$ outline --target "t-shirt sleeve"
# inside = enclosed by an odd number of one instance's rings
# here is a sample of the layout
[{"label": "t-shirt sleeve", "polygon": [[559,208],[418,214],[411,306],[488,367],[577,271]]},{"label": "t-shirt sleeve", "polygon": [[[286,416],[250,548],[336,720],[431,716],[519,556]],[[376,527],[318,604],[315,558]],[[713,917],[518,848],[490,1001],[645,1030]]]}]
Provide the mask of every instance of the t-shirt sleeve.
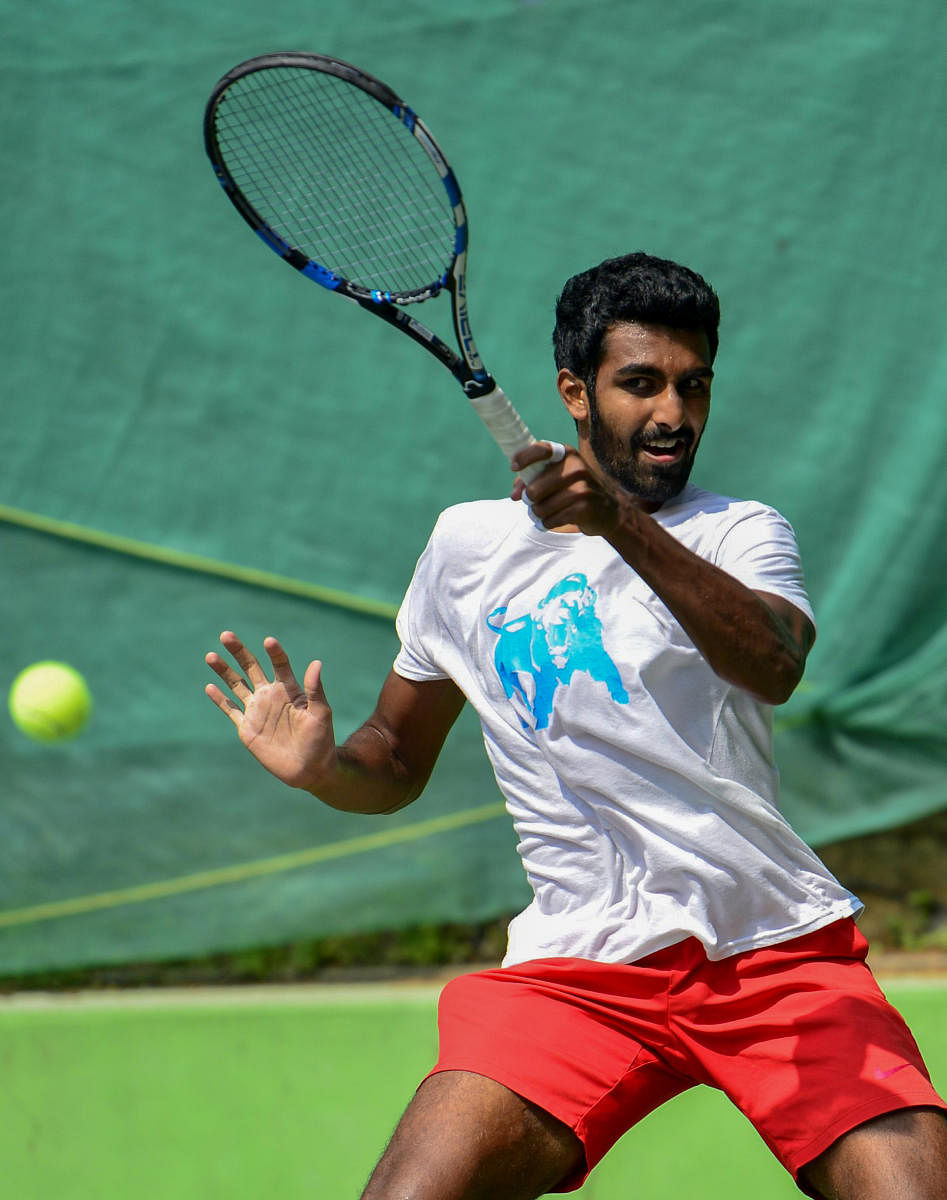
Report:
[{"label": "t-shirt sleeve", "polygon": [[794,531],[788,521],[773,509],[763,509],[742,518],[727,530],[719,545],[715,560],[716,564],[755,591],[764,591],[781,597],[803,612],[815,623],[813,611],[807,594],[800,554]]},{"label": "t-shirt sleeve", "polygon": [[402,602],[396,620],[396,629],[402,644],[393,665],[394,671],[404,678],[416,681],[424,681],[448,678],[448,674],[438,664],[437,646],[439,641],[440,619],[436,603],[436,544],[437,528],[416,566],[413,577]]}]

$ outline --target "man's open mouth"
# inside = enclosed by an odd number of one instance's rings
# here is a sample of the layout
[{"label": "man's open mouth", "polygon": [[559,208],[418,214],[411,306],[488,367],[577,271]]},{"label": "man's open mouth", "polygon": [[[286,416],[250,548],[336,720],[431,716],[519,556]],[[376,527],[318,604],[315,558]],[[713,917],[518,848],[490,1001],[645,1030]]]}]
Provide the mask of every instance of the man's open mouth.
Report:
[{"label": "man's open mouth", "polygon": [[667,437],[669,438],[650,439],[640,444],[640,450],[647,458],[656,462],[667,463],[674,463],[684,456],[687,446],[687,439],[682,437]]}]

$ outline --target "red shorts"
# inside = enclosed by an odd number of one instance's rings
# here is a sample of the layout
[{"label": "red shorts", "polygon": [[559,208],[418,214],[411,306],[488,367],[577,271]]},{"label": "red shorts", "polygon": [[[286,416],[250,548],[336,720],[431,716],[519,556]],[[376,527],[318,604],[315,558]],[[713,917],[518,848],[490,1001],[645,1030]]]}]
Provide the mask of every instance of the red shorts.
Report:
[{"label": "red shorts", "polygon": [[574,1130],[585,1149],[586,1170],[563,1181],[557,1191],[574,1191],[604,1154],[628,1129],[667,1100],[700,1082],[721,1089],[749,1119],[778,1159],[794,1176],[844,1133],[869,1119],[906,1106],[947,1107],[934,1090],[916,1044],[901,1016],[888,1004],[864,961],[868,945],[851,919],[781,944],[710,963],[699,941],[692,938],[627,966],[556,957],[459,977],[444,987],[439,1006],[440,1054],[434,1071],[463,1070],[489,1077],[548,1111]]}]

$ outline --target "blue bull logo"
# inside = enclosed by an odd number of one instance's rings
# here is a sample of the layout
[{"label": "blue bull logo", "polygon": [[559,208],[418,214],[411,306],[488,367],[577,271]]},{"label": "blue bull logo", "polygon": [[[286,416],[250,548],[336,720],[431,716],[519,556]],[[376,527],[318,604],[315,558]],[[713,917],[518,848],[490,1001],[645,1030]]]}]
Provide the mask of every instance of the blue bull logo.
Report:
[{"label": "blue bull logo", "polygon": [[[496,670],[508,698],[519,697],[533,716],[535,729],[545,729],[548,725],[558,687],[569,685],[576,671],[584,671],[594,680],[605,684],[613,701],[624,704],[630,699],[614,663],[604,648],[601,623],[595,611],[596,594],[583,574],[575,573],[567,576],[552,588],[532,613],[503,622],[508,606],[497,607],[486,620],[488,627],[499,635],[494,657]],[[527,722],[520,718],[524,728],[529,728]]]}]

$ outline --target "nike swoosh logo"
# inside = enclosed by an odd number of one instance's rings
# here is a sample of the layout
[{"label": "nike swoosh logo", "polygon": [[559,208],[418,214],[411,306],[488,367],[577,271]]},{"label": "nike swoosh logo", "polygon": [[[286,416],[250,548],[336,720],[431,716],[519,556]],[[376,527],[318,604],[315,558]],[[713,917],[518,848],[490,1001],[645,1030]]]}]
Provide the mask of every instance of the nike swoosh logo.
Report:
[{"label": "nike swoosh logo", "polygon": [[874,1072],[874,1077],[880,1081],[888,1078],[900,1071],[907,1068],[909,1064],[904,1063],[884,1071],[877,1069]]}]

